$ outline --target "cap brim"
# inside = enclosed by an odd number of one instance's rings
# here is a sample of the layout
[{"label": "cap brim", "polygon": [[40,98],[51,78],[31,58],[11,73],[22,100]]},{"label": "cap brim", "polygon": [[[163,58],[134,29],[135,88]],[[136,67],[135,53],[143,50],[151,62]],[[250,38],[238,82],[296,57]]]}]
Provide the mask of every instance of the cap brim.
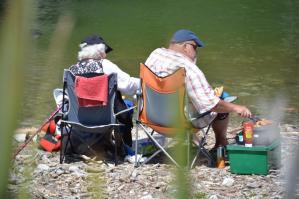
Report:
[{"label": "cap brim", "polygon": [[112,51],[113,50],[109,45],[105,44],[106,45],[106,49],[105,52],[108,53]]},{"label": "cap brim", "polygon": [[204,47],[204,46],[203,42],[196,38],[195,40],[194,38],[194,40],[198,47]]}]

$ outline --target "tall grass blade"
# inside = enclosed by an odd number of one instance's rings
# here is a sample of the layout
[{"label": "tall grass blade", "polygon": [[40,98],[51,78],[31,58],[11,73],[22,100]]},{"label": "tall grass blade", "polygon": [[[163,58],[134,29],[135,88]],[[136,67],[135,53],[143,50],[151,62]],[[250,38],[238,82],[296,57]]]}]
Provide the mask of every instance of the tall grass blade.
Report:
[{"label": "tall grass blade", "polygon": [[30,30],[33,13],[32,5],[34,1],[28,0],[29,1],[12,0],[7,2],[5,13],[5,15],[1,29],[2,30],[0,38],[0,91],[1,95],[0,102],[0,156],[1,160],[0,175],[0,198],[4,198],[6,194],[8,171],[11,159],[12,141],[13,134],[16,127],[22,99],[22,94],[23,76],[26,63],[26,59],[30,51]]}]

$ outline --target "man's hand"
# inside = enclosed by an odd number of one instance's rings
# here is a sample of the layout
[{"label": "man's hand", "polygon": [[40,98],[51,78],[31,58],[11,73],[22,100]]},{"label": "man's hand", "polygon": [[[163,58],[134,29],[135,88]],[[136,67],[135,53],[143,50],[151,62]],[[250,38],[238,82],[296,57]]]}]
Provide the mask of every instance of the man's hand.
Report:
[{"label": "man's hand", "polygon": [[252,116],[252,114],[248,108],[244,106],[231,103],[220,100],[218,104],[210,111],[213,111],[219,113],[227,113],[234,112],[238,114],[242,117],[248,118]]},{"label": "man's hand", "polygon": [[251,112],[247,107],[239,105],[235,105],[235,112],[239,114],[241,117],[248,118],[252,116],[252,113]]}]

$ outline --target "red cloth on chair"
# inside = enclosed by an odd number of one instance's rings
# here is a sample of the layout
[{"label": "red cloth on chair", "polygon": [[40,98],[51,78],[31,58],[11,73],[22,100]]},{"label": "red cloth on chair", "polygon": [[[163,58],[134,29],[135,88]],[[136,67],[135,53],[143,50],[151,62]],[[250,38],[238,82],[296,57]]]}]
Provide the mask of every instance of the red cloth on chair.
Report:
[{"label": "red cloth on chair", "polygon": [[79,106],[83,107],[87,107],[98,106],[106,105],[108,101],[108,76],[106,75],[100,75],[102,76],[98,76],[89,78],[82,77],[80,76],[76,76],[75,83],[75,91],[78,99],[79,105]]}]

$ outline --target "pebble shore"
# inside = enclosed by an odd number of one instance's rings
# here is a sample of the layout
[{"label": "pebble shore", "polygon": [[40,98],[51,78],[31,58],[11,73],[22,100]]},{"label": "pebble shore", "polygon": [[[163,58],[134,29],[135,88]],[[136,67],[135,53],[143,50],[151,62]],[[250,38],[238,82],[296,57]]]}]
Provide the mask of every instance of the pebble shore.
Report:
[{"label": "pebble shore", "polygon": [[[37,148],[37,143],[33,142],[21,152],[11,166],[8,191],[11,196],[26,195],[32,198],[104,198],[160,199],[174,198],[177,192],[176,186],[175,175],[176,167],[168,162],[164,161],[156,161],[136,168],[132,163],[126,162],[122,162],[116,166],[111,162],[107,162],[103,160],[95,160],[87,157],[83,160],[73,162],[69,164],[59,164],[59,152],[48,153]],[[263,198],[285,198],[289,181],[288,177],[292,171],[291,167],[293,159],[298,155],[299,131],[298,127],[291,125],[284,125],[280,127],[282,140],[281,145],[281,168],[277,170],[271,169],[268,175],[243,175],[231,174],[229,164],[223,169],[211,168],[207,166],[207,162],[203,160],[198,161],[195,167],[188,172],[188,178],[190,182],[191,198],[199,199],[200,198],[216,199],[229,198],[250,198],[254,199]],[[213,137],[211,133],[208,140],[208,147],[213,145]],[[299,198],[298,188],[299,182],[296,180],[297,192],[295,197]]]}]

